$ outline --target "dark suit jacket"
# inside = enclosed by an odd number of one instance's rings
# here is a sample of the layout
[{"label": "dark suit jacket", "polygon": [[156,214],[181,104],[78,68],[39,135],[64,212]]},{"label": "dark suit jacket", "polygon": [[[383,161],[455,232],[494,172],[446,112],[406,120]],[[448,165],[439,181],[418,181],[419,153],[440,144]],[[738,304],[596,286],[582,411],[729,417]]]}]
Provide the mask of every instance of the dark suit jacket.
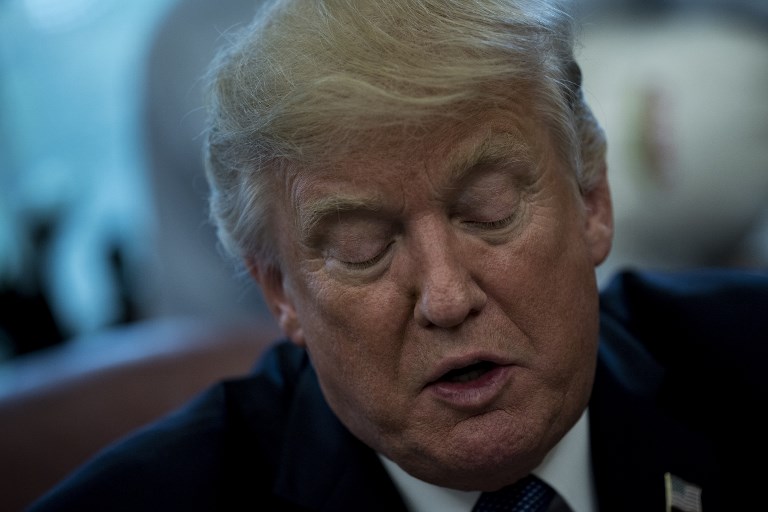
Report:
[{"label": "dark suit jacket", "polygon": [[[751,510],[749,506],[759,504],[765,472],[767,421],[760,417],[766,410],[768,355],[768,273],[706,271],[680,274],[622,273],[601,294],[601,343],[594,390],[590,405],[592,462],[601,512],[664,511],[664,472],[669,472],[703,488],[703,510]],[[108,449],[32,507],[35,511],[253,510],[276,511],[325,510],[405,511],[402,501],[374,452],[353,437],[331,412],[321,394],[315,374],[302,350],[281,341],[264,356],[251,377],[219,384],[181,410]]]}]

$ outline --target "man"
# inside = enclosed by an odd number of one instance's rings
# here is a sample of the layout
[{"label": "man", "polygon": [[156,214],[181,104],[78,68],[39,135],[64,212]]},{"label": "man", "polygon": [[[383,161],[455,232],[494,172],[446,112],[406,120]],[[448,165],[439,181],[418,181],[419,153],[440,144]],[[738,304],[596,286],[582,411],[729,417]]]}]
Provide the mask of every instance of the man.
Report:
[{"label": "man", "polygon": [[767,395],[758,368],[767,321],[748,312],[767,304],[767,276],[623,276],[599,299],[594,270],[608,255],[612,236],[611,204],[604,161],[604,139],[580,89],[580,71],[574,60],[571,20],[556,5],[541,1],[299,1],[273,1],[217,61],[211,71],[211,119],[207,151],[212,210],[223,244],[249,268],[288,339],[266,353],[253,376],[216,387],[190,406],[103,454],[39,503],[36,510],[222,510],[494,510],[478,503],[511,489],[532,507],[512,510],[639,511],[670,509],[720,511],[751,502],[756,490],[738,485],[733,475],[746,469],[743,451],[766,452],[759,438],[766,423],[755,413]]}]

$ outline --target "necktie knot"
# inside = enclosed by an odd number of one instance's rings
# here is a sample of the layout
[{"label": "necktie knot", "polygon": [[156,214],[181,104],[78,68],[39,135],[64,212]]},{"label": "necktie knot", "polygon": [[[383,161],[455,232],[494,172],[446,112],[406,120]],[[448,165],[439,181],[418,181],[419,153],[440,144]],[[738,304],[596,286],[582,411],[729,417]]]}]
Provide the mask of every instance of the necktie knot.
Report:
[{"label": "necktie knot", "polygon": [[472,512],[545,512],[556,493],[552,488],[533,474],[528,476],[511,485],[494,492],[483,492]]}]

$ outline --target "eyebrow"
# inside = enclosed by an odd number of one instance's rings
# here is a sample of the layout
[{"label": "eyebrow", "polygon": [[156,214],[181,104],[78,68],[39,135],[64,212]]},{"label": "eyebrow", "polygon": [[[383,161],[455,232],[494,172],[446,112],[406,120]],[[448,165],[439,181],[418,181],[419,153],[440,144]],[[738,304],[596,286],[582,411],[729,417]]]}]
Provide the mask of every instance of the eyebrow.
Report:
[{"label": "eyebrow", "polygon": [[355,196],[334,195],[326,197],[304,204],[298,205],[298,226],[301,239],[305,241],[310,240],[313,236],[313,232],[316,226],[326,219],[333,216],[338,216],[345,212],[361,211],[374,212],[380,211],[383,205],[374,198],[366,198]]},{"label": "eyebrow", "polygon": [[[479,166],[502,161],[510,161],[528,165],[533,162],[530,146],[521,140],[520,135],[504,132],[493,132],[488,134],[477,144],[472,145],[467,152],[460,151],[457,157],[448,163],[450,179],[452,183],[461,183]],[[340,215],[346,212],[380,212],[384,206],[381,201],[373,197],[332,195],[302,204],[297,205],[297,222],[301,240],[307,243],[314,237],[315,228],[327,218]]]},{"label": "eyebrow", "polygon": [[518,134],[493,132],[488,134],[477,144],[472,146],[469,151],[458,156],[454,161],[449,164],[451,179],[455,182],[460,182],[467,178],[479,166],[504,161],[522,164],[533,164],[534,160],[530,146],[524,142]]}]

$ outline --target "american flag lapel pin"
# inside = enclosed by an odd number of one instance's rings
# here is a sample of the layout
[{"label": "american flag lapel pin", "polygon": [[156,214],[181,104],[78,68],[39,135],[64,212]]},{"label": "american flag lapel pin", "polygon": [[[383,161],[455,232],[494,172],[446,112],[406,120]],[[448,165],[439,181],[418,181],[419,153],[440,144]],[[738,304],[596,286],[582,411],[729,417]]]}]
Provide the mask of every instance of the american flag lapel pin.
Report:
[{"label": "american flag lapel pin", "polygon": [[666,512],[702,512],[701,499],[701,488],[667,472],[664,476],[665,485],[666,507]]}]

